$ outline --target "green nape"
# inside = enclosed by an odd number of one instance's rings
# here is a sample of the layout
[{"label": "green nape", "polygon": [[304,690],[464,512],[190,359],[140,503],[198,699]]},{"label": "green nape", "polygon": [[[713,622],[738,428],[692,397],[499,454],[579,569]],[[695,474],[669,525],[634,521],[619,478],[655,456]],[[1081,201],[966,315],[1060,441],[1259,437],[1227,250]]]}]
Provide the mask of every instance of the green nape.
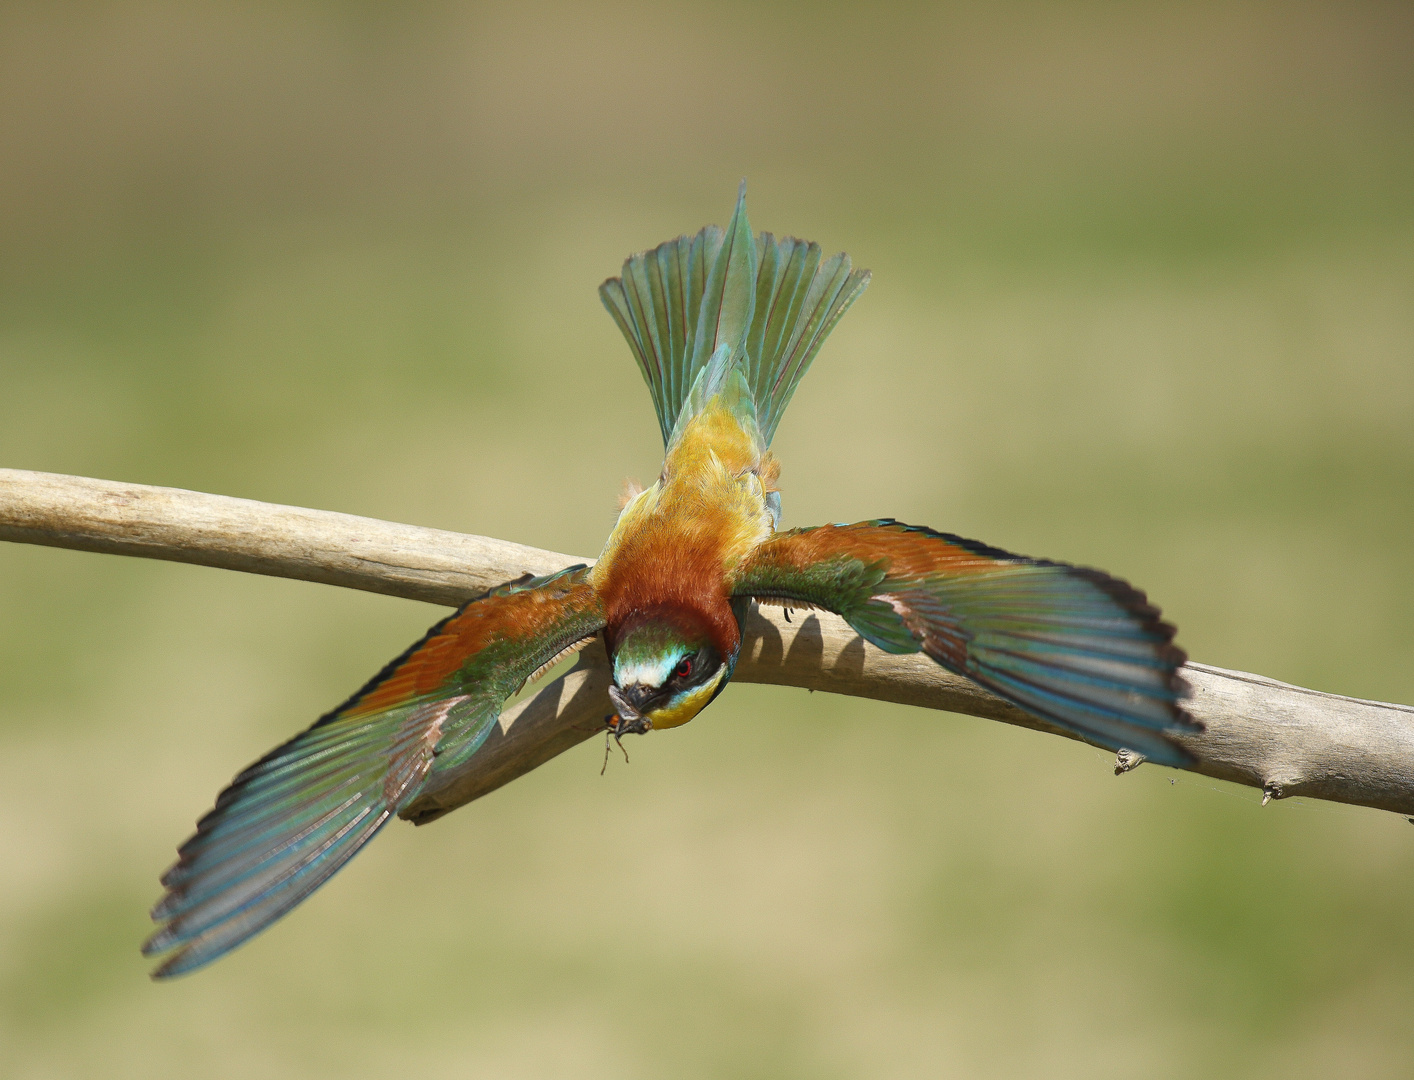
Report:
[{"label": "green nape", "polygon": [[624,634],[614,645],[614,681],[620,686],[641,685],[661,687],[685,656],[707,644],[704,635],[691,635],[673,622],[657,619],[640,623]]}]

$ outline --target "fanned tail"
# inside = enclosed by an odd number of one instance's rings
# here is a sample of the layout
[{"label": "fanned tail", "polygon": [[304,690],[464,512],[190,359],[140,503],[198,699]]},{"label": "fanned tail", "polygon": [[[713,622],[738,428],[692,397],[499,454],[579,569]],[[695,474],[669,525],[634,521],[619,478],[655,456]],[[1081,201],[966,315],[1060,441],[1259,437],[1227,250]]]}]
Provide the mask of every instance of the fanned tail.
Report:
[{"label": "fanned tail", "polygon": [[741,372],[755,406],[757,427],[768,446],[785,408],[826,337],[869,282],[869,271],[853,269],[848,255],[841,253],[823,260],[819,244],[763,233],[753,238],[746,210],[744,180],[726,232],[712,225],[627,259],[621,277],[608,279],[600,288],[601,299],[627,340],[650,389],[666,449],[686,409],[698,407],[709,394],[692,393],[706,367],[724,346],[728,356],[718,356],[718,364]]}]

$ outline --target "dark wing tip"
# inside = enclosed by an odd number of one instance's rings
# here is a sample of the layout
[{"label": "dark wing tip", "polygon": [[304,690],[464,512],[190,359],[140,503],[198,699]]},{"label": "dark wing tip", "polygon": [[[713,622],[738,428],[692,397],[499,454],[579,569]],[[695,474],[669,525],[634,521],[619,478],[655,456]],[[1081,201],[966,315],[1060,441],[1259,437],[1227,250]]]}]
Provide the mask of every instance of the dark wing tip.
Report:
[{"label": "dark wing tip", "polygon": [[1148,599],[1146,593],[1124,580],[1090,567],[1070,567],[1071,572],[1090,583],[1116,603],[1122,610],[1136,618],[1147,635],[1151,635],[1156,658],[1170,668],[1168,686],[1175,699],[1171,704],[1175,727],[1196,734],[1205,730],[1204,724],[1193,716],[1179,702],[1193,697],[1192,685],[1182,676],[1181,670],[1188,660],[1187,652],[1173,641],[1178,631],[1173,624],[1163,619],[1161,610]]},{"label": "dark wing tip", "polygon": [[1187,652],[1175,643],[1176,627],[1163,619],[1161,610],[1149,600],[1146,594],[1126,581],[1100,570],[1057,561],[1024,557],[986,543],[923,526],[909,525],[890,518],[880,518],[866,524],[903,532],[915,533],[948,543],[979,557],[1024,565],[1057,567],[1090,585],[1109,599],[1123,612],[1134,619],[1152,649],[1154,658],[1166,673],[1165,686],[1173,698],[1162,703],[1171,720],[1168,727],[1156,733],[1182,760],[1181,764],[1190,765],[1196,761],[1192,754],[1172,740],[1169,735],[1197,734],[1206,729],[1183,705],[1181,701],[1192,698],[1192,688],[1180,671],[1188,659]]}]

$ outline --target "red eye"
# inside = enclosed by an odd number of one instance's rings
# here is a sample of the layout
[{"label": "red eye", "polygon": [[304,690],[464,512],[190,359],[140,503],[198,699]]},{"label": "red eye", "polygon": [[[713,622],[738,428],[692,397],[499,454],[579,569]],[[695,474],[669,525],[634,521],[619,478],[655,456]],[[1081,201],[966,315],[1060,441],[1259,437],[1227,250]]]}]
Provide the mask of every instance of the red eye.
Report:
[{"label": "red eye", "polygon": [[675,674],[678,678],[683,679],[689,677],[693,669],[692,658],[684,658],[679,664],[675,670]]}]

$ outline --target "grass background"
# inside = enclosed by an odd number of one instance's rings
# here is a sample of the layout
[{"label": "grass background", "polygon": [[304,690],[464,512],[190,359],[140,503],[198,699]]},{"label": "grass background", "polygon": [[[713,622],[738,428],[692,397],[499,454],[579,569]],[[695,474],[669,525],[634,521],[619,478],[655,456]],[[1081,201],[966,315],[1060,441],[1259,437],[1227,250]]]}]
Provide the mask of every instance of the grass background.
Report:
[{"label": "grass background", "polygon": [[[659,448],[646,392],[593,288],[630,252],[728,215],[738,178],[748,176],[753,224],[849,251],[876,276],[806,379],[778,434],[788,524],[889,515],[1127,576],[1165,607],[1193,658],[1349,695],[1414,703],[1414,19],[1405,3],[744,4],[7,4],[0,11],[0,463],[342,510],[594,554],[611,524],[620,480],[654,475]],[[153,986],[136,951],[172,849],[235,771],[325,710],[440,616],[426,605],[199,568],[7,545],[0,560],[0,1077],[1121,1077],[1406,1077],[1414,1067],[1414,834],[1399,817],[1298,801],[1258,808],[1258,793],[1149,767],[1117,781],[1101,752],[982,721],[764,687],[738,686],[689,729],[643,740],[600,778],[598,745],[584,746],[428,830],[393,826],[332,885],[251,945],[189,980]]]}]

